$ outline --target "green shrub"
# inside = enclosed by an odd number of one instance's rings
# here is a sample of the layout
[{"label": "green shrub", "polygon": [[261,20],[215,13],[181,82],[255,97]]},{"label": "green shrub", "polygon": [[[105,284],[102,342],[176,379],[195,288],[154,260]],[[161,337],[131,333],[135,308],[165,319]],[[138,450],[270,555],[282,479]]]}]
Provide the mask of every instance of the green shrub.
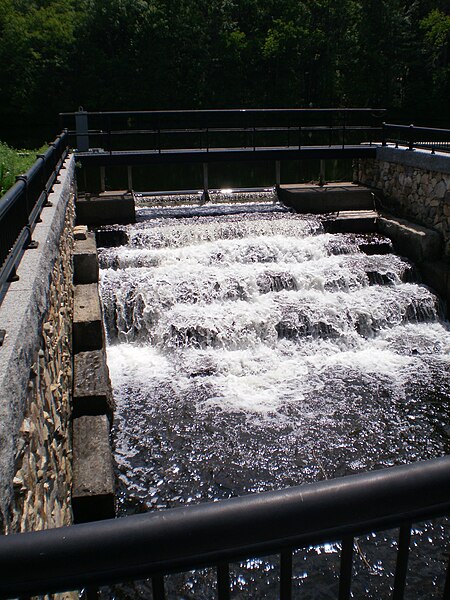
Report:
[{"label": "green shrub", "polygon": [[26,172],[36,160],[36,150],[17,150],[10,147],[6,144],[0,141],[0,197],[14,184],[16,176]]}]

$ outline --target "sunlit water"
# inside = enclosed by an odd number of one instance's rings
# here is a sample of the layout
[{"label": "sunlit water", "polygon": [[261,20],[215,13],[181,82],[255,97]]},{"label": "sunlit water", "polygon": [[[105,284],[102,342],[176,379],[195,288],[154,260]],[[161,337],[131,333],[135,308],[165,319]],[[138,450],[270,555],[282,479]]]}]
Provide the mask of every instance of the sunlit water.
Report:
[{"label": "sunlit water", "polygon": [[[417,283],[411,263],[393,254],[363,254],[359,248],[366,236],[326,234],[316,217],[292,215],[270,201],[260,203],[157,208],[141,207],[138,224],[126,227],[128,245],[100,250],[101,287],[108,338],[108,360],[117,406],[113,433],[119,485],[119,510],[122,515],[214,500],[289,486],[448,454],[449,432],[450,335],[437,299],[429,289]],[[396,538],[377,536],[373,559],[370,540],[361,540],[355,561],[357,597],[383,597],[392,585]],[[297,554],[294,566],[294,588],[306,598],[335,597],[338,573],[338,546],[331,545]],[[411,598],[430,598],[442,583],[443,523],[438,527],[417,530],[418,548],[428,544],[425,558],[419,554],[417,560],[429,583],[413,578],[408,589]],[[232,571],[235,598],[277,598],[278,570],[276,559],[249,561]],[[214,598],[207,573],[167,579],[170,598]],[[147,585],[115,592],[120,597],[152,597]]]}]

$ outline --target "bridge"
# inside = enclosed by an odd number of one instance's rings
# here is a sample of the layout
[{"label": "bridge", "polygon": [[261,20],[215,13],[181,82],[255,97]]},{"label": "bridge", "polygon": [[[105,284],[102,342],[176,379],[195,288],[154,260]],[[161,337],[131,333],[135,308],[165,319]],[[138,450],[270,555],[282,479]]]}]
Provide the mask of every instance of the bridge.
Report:
[{"label": "bridge", "polygon": [[[292,598],[293,550],[335,540],[341,544],[339,599],[350,598],[355,536],[399,526],[393,599],[404,598],[412,523],[448,514],[450,507],[450,457],[442,458],[269,493],[248,496],[205,505],[113,519],[113,486],[108,434],[112,408],[105,367],[101,313],[98,297],[95,239],[84,227],[74,229],[75,163],[101,170],[120,164],[131,168],[137,164],[269,160],[276,164],[286,160],[349,158],[355,159],[355,180],[377,197],[373,225],[389,234],[402,252],[418,264],[426,281],[445,298],[450,298],[448,257],[450,250],[450,131],[381,123],[385,111],[369,109],[326,109],[322,110],[184,111],[125,113],[73,113],[61,115],[62,121],[74,119],[74,127],[61,133],[50,147],[0,200],[0,470],[0,524],[5,535],[0,537],[0,597],[7,598],[85,588],[94,596],[96,586],[145,577],[153,577],[154,599],[164,598],[164,574],[212,566],[216,569],[218,599],[230,598],[229,562],[270,553],[279,554],[281,599]],[[450,569],[446,569],[441,597],[450,598]],[[281,186],[280,169],[274,168],[274,186]],[[104,172],[100,171],[100,193],[104,188]],[[363,116],[376,123],[360,123]]]}]

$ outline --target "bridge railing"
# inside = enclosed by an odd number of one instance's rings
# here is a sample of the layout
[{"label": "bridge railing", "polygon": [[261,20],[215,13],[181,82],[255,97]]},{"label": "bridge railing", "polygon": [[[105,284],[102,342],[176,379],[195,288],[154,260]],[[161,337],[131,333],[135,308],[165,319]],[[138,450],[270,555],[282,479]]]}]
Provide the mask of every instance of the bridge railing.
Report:
[{"label": "bridge railing", "polygon": [[[137,515],[39,532],[0,536],[0,598],[19,597],[84,588],[89,589],[137,579],[152,578],[154,600],[165,599],[164,575],[212,566],[217,568],[216,592],[219,600],[230,598],[230,577],[229,564],[247,558],[278,553],[280,570],[279,599],[290,600],[292,596],[293,568],[293,550],[336,541],[341,542],[339,600],[349,599],[351,594],[354,537],[399,527],[396,566],[392,594],[394,600],[403,599],[406,582],[412,523],[450,514],[450,456],[441,458],[270,492],[249,495],[222,501]],[[449,568],[442,565],[445,586],[442,598],[450,598],[450,581]]]},{"label": "bridge railing", "polygon": [[381,117],[386,113],[384,109],[334,109],[244,109],[180,111],[88,112],[60,113],[61,124],[69,129],[73,146],[83,153],[96,148],[108,153],[131,150],[151,150],[159,153],[176,149],[195,149],[209,151],[213,149],[235,148],[253,150],[270,147],[297,148],[316,146],[346,146],[363,142],[371,143],[381,137]]},{"label": "bridge railing", "polygon": [[26,173],[17,177],[16,182],[0,199],[0,303],[7,284],[16,276],[16,269],[25,248],[29,247],[32,242],[32,233],[37,222],[42,209],[48,200],[48,195],[57,177],[60,167],[68,152],[68,132],[63,132],[53,142],[45,153],[37,156],[37,160]]},{"label": "bridge railing", "polygon": [[410,150],[423,148],[431,150],[432,155],[437,151],[442,152],[450,152],[450,129],[424,127],[412,125],[403,125],[384,123],[382,125],[383,136],[382,138],[384,147],[389,143],[393,144],[397,147],[401,146],[405,146]]}]

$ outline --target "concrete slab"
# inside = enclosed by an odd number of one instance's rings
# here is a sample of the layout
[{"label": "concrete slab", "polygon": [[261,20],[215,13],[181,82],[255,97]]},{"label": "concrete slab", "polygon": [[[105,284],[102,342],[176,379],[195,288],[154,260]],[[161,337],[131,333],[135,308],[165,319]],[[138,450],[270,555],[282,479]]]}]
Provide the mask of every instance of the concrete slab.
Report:
[{"label": "concrete slab", "polygon": [[94,225],[134,223],[136,219],[134,199],[132,194],[128,192],[108,192],[95,196],[79,196],[76,203],[76,219],[78,225]]},{"label": "concrete slab", "polygon": [[375,206],[372,192],[366,187],[350,183],[341,184],[329,184],[322,186],[314,186],[302,184],[288,184],[282,185],[277,188],[278,198],[282,203],[300,213],[310,213],[317,214],[342,211],[357,210],[373,210]]},{"label": "concrete slab", "polygon": [[86,233],[85,237],[80,239],[75,239],[73,260],[74,272],[74,285],[94,283],[98,282],[99,276],[99,272],[96,241],[95,239],[95,235],[92,231],[91,233]]},{"label": "concrete slab", "polygon": [[74,381],[73,404],[73,418],[89,415],[106,415],[111,423],[114,407],[114,403],[108,368],[104,349],[77,353],[74,358]]},{"label": "concrete slab", "polygon": [[337,213],[328,214],[323,216],[322,221],[325,231],[329,233],[374,233],[378,231],[377,222],[378,214],[376,211],[368,210],[363,210],[359,211],[341,211]]},{"label": "concrete slab", "polygon": [[73,420],[73,472],[72,505],[75,523],[109,518],[113,518],[115,514],[115,504],[114,500],[115,486],[112,457],[109,436],[109,421],[105,415],[97,416],[83,416]]},{"label": "concrete slab", "polygon": [[376,153],[377,160],[400,164],[416,168],[444,173],[450,173],[450,153],[435,152],[433,155],[431,150],[421,149],[410,150],[406,147],[401,147],[397,148],[390,146],[385,147],[378,147]]},{"label": "concrete slab", "polygon": [[75,353],[103,348],[103,335],[102,316],[97,283],[82,285],[75,286],[74,295],[73,341],[74,354]]},{"label": "concrete slab", "polygon": [[401,254],[418,263],[439,259],[442,253],[443,246],[443,242],[439,233],[435,231],[413,223],[409,221],[388,215],[382,215],[378,220],[378,225],[379,231],[387,236],[393,241],[396,252]]}]

